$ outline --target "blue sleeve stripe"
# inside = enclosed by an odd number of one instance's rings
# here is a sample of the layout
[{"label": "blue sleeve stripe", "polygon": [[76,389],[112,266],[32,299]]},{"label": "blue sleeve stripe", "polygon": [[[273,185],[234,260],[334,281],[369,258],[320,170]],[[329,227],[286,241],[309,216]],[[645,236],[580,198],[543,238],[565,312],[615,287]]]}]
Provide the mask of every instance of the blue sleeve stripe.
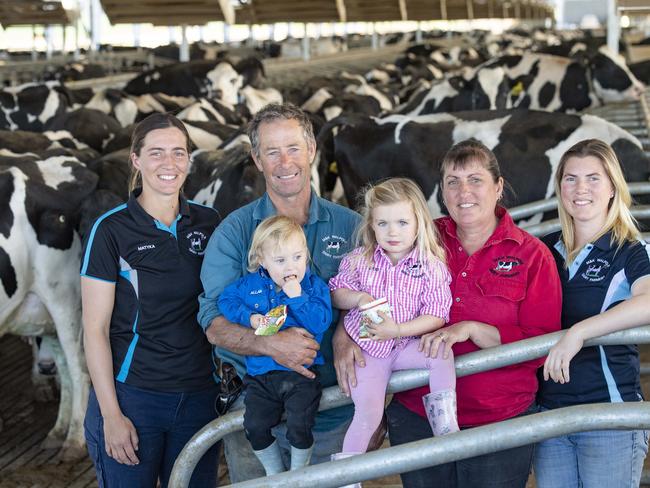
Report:
[{"label": "blue sleeve stripe", "polygon": [[95,222],[92,228],[91,233],[87,245],[84,257],[83,265],[81,271],[80,275],[86,275],[89,262],[90,251],[92,247],[93,239],[94,241],[95,234],[99,225],[104,219],[113,214],[117,212],[126,208],[127,204],[126,203],[118,206],[99,217]]},{"label": "blue sleeve stripe", "polygon": [[116,284],[116,282],[115,281],[107,280],[101,278],[95,277],[91,275],[86,274],[82,274],[79,276],[103,282],[112,284]]},{"label": "blue sleeve stripe", "polygon": [[132,329],[134,333],[134,336],[130,344],[126,355],[122,364],[118,375],[116,379],[123,383],[126,379],[128,375],[129,371],[133,358],[135,348],[139,339],[139,335],[137,332],[137,327],[139,312],[137,312]]}]

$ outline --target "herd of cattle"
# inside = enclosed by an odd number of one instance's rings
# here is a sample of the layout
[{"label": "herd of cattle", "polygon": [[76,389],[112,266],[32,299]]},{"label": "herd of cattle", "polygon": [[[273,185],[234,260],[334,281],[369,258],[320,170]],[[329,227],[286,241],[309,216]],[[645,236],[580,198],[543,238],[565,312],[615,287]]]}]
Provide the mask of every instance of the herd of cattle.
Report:
[{"label": "herd of cattle", "polygon": [[83,359],[78,270],[82,237],[97,216],[126,199],[129,139],[135,123],[153,112],[174,112],[185,122],[196,149],[185,189],[188,197],[218,209],[222,216],[264,193],[264,181],[251,162],[245,126],[251,115],[268,102],[290,101],[310,112],[318,135],[319,151],[311,172],[315,189],[329,196],[339,183],[348,202],[354,202],[360,188],[370,181],[398,175],[414,178],[423,189],[434,215],[443,213],[437,165],[445,151],[456,142],[473,136],[494,150],[513,192],[509,203],[520,204],[551,196],[552,176],[562,153],[581,138],[596,137],[611,143],[623,164],[628,181],[649,181],[650,162],[637,139],[619,127],[597,117],[576,114],[583,109],[615,101],[639,99],[645,88],[619,57],[598,46],[594,39],[577,39],[576,34],[532,33],[513,32],[494,39],[483,33],[473,35],[464,46],[444,48],[431,44],[412,45],[394,63],[378,66],[363,75],[312,78],[297,88],[283,90],[268,86],[261,61],[247,58],[238,62],[202,60],[165,66],[140,74],[121,89],[73,90],[58,82],[25,85],[0,91],[0,332],[42,337],[51,343],[61,380],[61,395],[58,419],[47,440],[50,445],[62,444],[64,458],[75,458],[84,454],[82,423],[89,382]]}]

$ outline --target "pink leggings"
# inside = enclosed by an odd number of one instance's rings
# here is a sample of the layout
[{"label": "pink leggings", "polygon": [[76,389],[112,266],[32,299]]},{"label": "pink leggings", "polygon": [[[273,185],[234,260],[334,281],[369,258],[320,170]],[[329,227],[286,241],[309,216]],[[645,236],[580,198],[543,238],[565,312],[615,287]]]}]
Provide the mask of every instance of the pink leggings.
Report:
[{"label": "pink leggings", "polygon": [[407,369],[429,369],[429,384],[431,392],[455,388],[456,380],[453,354],[447,359],[443,359],[441,354],[436,358],[427,358],[422,352],[418,351],[419,338],[410,340],[404,345],[398,345],[387,358],[376,358],[363,351],[364,358],[366,364],[364,368],[356,367],[357,386],[351,389],[351,394],[355,407],[354,417],[346,433],[343,445],[343,453],[361,453],[366,452],[370,440],[381,420],[384,410],[385,399],[387,386],[392,372]]}]

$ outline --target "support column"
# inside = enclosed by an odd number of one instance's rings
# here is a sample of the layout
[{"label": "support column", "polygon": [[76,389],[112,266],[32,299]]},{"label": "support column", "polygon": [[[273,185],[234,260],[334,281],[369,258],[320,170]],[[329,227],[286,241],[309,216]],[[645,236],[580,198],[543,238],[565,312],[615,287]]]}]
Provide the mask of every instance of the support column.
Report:
[{"label": "support column", "polygon": [[101,5],[98,0],[90,0],[90,9],[91,31],[91,44],[90,51],[98,51],[101,40],[101,15],[103,11]]},{"label": "support column", "polygon": [[418,43],[422,43],[423,39],[421,27],[421,23],[419,21],[418,24],[415,37],[415,42]]},{"label": "support column", "polygon": [[226,44],[230,43],[230,25],[225,22],[223,22],[223,32],[224,44]]},{"label": "support column", "polygon": [[80,16],[75,22],[74,26],[75,44],[74,52],[73,57],[77,61],[80,57],[80,27],[79,25],[81,21],[81,20]]},{"label": "support column", "polygon": [[619,41],[620,35],[620,23],[619,14],[617,8],[617,4],[616,0],[607,0],[607,43],[608,47],[613,53],[618,54]]},{"label": "support column", "polygon": [[141,24],[133,24],[132,26],[132,30],[134,46],[137,48],[141,47]]},{"label": "support column", "polygon": [[302,39],[302,59],[305,61],[309,61],[311,57],[310,48],[310,41],[307,30],[307,23],[303,24],[304,28],[304,35]]},{"label": "support column", "polygon": [[32,24],[32,48],[31,57],[32,61],[36,61],[38,57],[38,53],[36,43],[36,26]]},{"label": "support column", "polygon": [[371,44],[372,50],[377,50],[379,46],[378,37],[377,31],[375,23],[371,23],[372,35],[371,40]]},{"label": "support column", "polygon": [[187,36],[187,24],[183,24],[181,27],[181,42],[179,52],[179,61],[184,62],[189,62],[190,58],[189,46]]},{"label": "support column", "polygon": [[53,45],[52,40],[52,29],[51,25],[46,25],[45,28],[44,33],[46,45],[46,59],[49,60],[52,58]]}]

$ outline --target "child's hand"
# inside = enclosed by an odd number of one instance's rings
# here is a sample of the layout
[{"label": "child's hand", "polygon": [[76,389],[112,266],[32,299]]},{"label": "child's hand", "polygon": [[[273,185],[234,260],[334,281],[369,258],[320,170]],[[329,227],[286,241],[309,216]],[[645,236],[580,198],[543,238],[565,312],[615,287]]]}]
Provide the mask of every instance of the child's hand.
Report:
[{"label": "child's hand", "polygon": [[257,329],[258,328],[263,317],[263,315],[259,314],[252,314],[250,320],[250,324],[253,329]]},{"label": "child's hand", "polygon": [[374,301],[376,299],[369,294],[364,292],[360,292],[359,298],[357,304],[357,308],[361,307],[365,305]]},{"label": "child's hand", "polygon": [[402,335],[399,325],[395,323],[393,318],[381,311],[377,313],[383,320],[380,324],[371,323],[366,325],[366,328],[370,334],[371,339],[376,340],[386,340],[396,338]]},{"label": "child's hand", "polygon": [[302,291],[300,283],[296,277],[289,277],[284,279],[285,281],[282,287],[282,289],[289,298],[293,298],[301,296]]}]

